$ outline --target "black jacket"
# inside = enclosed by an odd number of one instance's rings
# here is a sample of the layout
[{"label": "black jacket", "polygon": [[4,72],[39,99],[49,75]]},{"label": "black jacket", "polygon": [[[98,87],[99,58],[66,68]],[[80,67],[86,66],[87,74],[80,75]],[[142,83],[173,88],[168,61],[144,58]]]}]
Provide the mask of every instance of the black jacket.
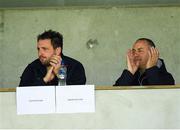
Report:
[{"label": "black jacket", "polygon": [[[56,77],[51,81],[47,83],[46,84],[43,80],[43,78],[46,74],[47,73],[46,66],[45,66],[41,63],[39,59],[37,59],[34,61],[26,67],[21,77],[20,83],[19,86],[39,86],[54,85],[58,85],[58,78]],[[62,58],[64,62],[64,63],[67,67],[67,75],[66,84],[69,85],[84,85],[86,82],[86,77],[84,68],[82,64],[78,61],[69,57],[63,55]]]},{"label": "black jacket", "polygon": [[175,82],[171,74],[167,72],[165,65],[162,59],[158,60],[161,62],[160,65],[155,66],[145,70],[145,71],[141,76],[139,71],[137,71],[134,75],[127,70],[124,70],[120,78],[118,79],[114,85],[115,86],[130,86],[135,85],[133,86],[146,85],[174,85],[175,83]]}]

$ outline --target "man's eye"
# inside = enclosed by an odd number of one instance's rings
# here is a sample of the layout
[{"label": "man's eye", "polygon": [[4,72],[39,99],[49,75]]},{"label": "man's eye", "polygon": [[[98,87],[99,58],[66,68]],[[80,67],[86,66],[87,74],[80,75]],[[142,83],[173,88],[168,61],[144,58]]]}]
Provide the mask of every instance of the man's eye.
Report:
[{"label": "man's eye", "polygon": [[47,48],[43,48],[44,51],[47,51],[49,49]]}]

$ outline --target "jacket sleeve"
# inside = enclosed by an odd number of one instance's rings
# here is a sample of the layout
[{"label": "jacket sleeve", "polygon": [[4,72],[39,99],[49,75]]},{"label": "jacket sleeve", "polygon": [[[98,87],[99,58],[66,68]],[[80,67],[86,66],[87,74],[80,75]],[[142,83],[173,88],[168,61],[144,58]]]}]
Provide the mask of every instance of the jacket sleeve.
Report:
[{"label": "jacket sleeve", "polygon": [[113,86],[129,86],[133,85],[134,75],[132,75],[132,73],[125,69],[121,75],[117,80]]},{"label": "jacket sleeve", "polygon": [[33,68],[29,65],[28,65],[24,71],[21,77],[20,81],[19,86],[41,86],[46,85],[44,81],[43,82],[43,78],[37,77],[35,72]]},{"label": "jacket sleeve", "polygon": [[147,77],[148,83],[151,85],[174,85],[175,83],[174,79],[171,74],[166,71],[160,71],[162,70],[157,67],[158,66],[153,66],[155,67],[152,67],[146,70],[146,72],[145,72]]},{"label": "jacket sleeve", "polygon": [[82,85],[86,84],[86,77],[84,68],[82,64],[81,63],[77,63],[77,64],[73,66],[73,67],[70,71],[69,73],[68,71],[67,85]]}]

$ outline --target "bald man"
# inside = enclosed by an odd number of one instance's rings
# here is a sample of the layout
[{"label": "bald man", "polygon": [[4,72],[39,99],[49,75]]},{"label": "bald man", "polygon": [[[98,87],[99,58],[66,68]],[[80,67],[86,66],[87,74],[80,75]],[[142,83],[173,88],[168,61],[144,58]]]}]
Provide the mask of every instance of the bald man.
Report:
[{"label": "bald man", "polygon": [[174,79],[170,73],[168,72],[167,71],[164,63],[162,59],[159,58],[159,52],[154,43],[152,40],[145,38],[140,38],[134,43],[132,49],[128,50],[127,55],[127,69],[125,69],[114,85],[115,86],[130,86],[149,85],[174,85],[175,83]]}]

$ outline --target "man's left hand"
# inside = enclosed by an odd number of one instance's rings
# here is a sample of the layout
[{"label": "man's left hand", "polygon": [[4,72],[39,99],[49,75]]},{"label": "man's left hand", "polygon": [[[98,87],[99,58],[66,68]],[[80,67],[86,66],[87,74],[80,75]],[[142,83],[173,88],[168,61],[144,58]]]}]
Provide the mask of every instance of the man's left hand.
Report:
[{"label": "man's left hand", "polygon": [[146,69],[150,68],[157,65],[157,63],[159,56],[159,52],[157,48],[151,47],[148,53],[149,55],[149,57],[146,65]]},{"label": "man's left hand", "polygon": [[53,66],[53,71],[54,75],[57,75],[59,70],[61,66],[61,60],[62,60],[60,56],[56,55],[55,55],[51,57],[50,61],[50,65]]}]

